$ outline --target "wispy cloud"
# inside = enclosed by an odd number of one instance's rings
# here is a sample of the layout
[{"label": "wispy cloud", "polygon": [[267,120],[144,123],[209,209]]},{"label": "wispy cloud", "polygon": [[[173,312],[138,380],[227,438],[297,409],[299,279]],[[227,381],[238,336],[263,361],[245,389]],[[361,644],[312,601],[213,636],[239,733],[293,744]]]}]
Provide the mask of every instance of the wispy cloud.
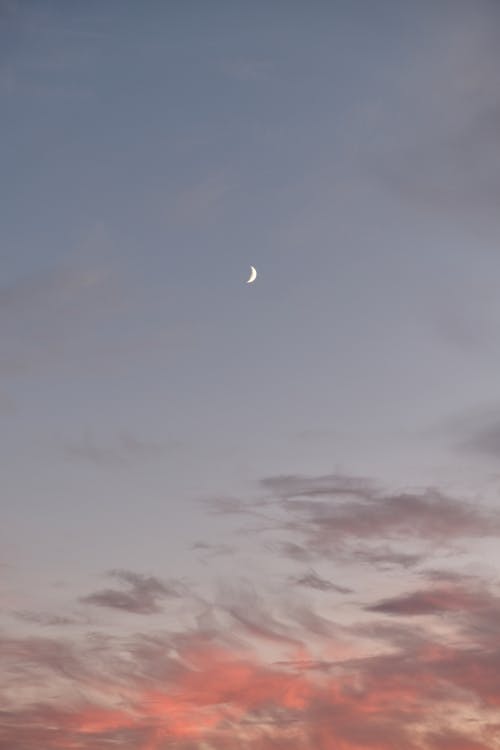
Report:
[{"label": "wispy cloud", "polygon": [[426,553],[416,553],[406,552],[392,548],[387,545],[383,546],[377,545],[372,546],[362,545],[356,545],[349,548],[347,555],[347,559],[352,559],[369,564],[382,569],[394,567],[398,567],[410,569],[425,561],[426,557]]},{"label": "wispy cloud", "polygon": [[283,644],[298,645],[297,639],[291,634],[289,625],[282,621],[275,615],[273,615],[267,603],[257,592],[249,581],[243,580],[223,588],[217,602],[218,607],[230,616],[233,621],[233,625],[241,630],[245,635],[273,643]]},{"label": "wispy cloud", "polygon": [[[280,648],[296,650],[295,657],[271,662],[226,640],[222,632],[209,634],[193,631],[180,635],[137,636],[126,640],[103,638],[78,645],[46,639],[2,639],[3,667],[17,697],[4,701],[0,734],[1,744],[14,750],[77,745],[84,750],[93,750],[109,742],[123,748],[132,744],[141,750],[162,750],[173,745],[184,750],[202,745],[208,748],[228,748],[237,744],[253,750],[269,750],[273,747],[344,749],[388,750],[396,746],[417,750],[436,750],[447,747],[495,748],[500,738],[495,718],[500,702],[498,676],[500,653],[490,650],[452,647],[427,634],[425,638],[398,643],[396,635],[390,651],[381,650],[375,638],[373,653],[346,659],[315,659],[306,646],[297,647],[283,639]],[[65,690],[65,700],[47,696],[34,704],[28,697],[20,704],[20,687],[36,688],[42,699],[48,682]],[[315,635],[304,622],[301,635],[305,645]],[[253,631],[253,638],[268,640],[268,634]],[[466,715],[474,720],[464,724],[461,718]]]},{"label": "wispy cloud", "polygon": [[381,601],[369,607],[369,611],[395,615],[437,615],[445,613],[462,612],[473,612],[484,609],[486,605],[490,603],[491,598],[480,591],[471,591],[461,587],[442,587],[416,591],[409,594]]},{"label": "wispy cloud", "polygon": [[20,620],[27,623],[44,626],[53,626],[55,627],[66,626],[88,624],[88,621],[75,617],[54,614],[46,612],[37,612],[25,610],[13,612],[13,615]]},{"label": "wispy cloud", "polygon": [[321,591],[333,591],[344,594],[352,593],[352,589],[334,584],[334,583],[319,576],[313,569],[303,575],[292,579],[291,580],[295,585],[302,586]]},{"label": "wispy cloud", "polygon": [[252,504],[234,500],[227,504],[217,502],[216,511],[223,514],[247,515],[261,518],[260,533],[285,534],[289,538],[267,542],[267,548],[280,550],[284,556],[303,561],[325,558],[348,562],[368,563],[382,567],[395,566],[410,568],[422,563],[438,544],[441,551],[449,550],[464,540],[500,537],[500,514],[496,509],[449,496],[434,488],[416,492],[388,492],[378,487],[372,480],[336,475],[317,476],[281,476],[265,478],[261,484],[268,494],[265,499]]},{"label": "wispy cloud", "polygon": [[[110,632],[90,633],[56,638],[1,635],[0,654],[4,685],[0,746],[14,750],[31,750],[78,746],[82,750],[97,750],[106,745],[152,750],[208,748],[228,750],[236,745],[253,750],[287,747],[296,750],[388,750],[395,747],[422,750],[469,748],[492,750],[500,745],[500,728],[496,719],[500,705],[500,646],[498,636],[500,601],[498,586],[482,577],[430,568],[408,578],[405,591],[380,597],[388,577],[384,574],[363,603],[327,595],[352,593],[311,568],[288,578],[288,585],[259,584],[231,569],[212,595],[192,596],[183,583],[116,569],[109,574],[121,585],[99,590],[81,599],[82,603],[127,613],[160,615],[163,602],[174,598],[183,605],[183,621],[164,620],[163,629],[119,636]],[[420,495],[383,494],[372,482],[302,477],[265,483],[277,489],[266,501],[288,528],[288,514],[301,516],[298,551],[311,549],[317,540],[318,525],[338,517],[341,535],[353,540],[353,551],[372,536],[360,519],[361,507],[381,533],[445,539],[484,533],[485,512],[458,500],[446,499],[434,491]],[[26,614],[26,624],[58,624],[48,615]],[[269,570],[281,547],[267,546]],[[349,618],[339,621],[339,600],[348,606]],[[194,545],[203,552],[213,549],[209,541]],[[370,511],[380,505],[384,525]],[[391,550],[381,547],[378,555],[391,557]],[[414,519],[418,508],[421,526]]]},{"label": "wispy cloud", "polygon": [[160,601],[166,598],[180,596],[182,588],[180,582],[163,582],[152,576],[146,576],[123,570],[112,571],[109,575],[126,584],[126,588],[121,590],[108,588],[100,590],[81,598],[82,603],[115,609],[137,614],[153,614],[161,612]]}]

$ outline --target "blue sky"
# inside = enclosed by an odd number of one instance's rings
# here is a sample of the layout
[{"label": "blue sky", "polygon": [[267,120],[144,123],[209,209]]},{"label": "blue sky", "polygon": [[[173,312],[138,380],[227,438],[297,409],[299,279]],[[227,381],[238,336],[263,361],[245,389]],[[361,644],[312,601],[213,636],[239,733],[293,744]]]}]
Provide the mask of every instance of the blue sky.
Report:
[{"label": "blue sky", "polygon": [[[1,218],[0,317],[0,465],[3,485],[2,536],[6,628],[14,627],[18,611],[76,612],[98,630],[120,634],[131,628],[118,595],[93,597],[107,571],[141,603],[133,617],[149,612],[157,629],[163,624],[155,602],[168,594],[144,576],[198,581],[197,596],[224,602],[232,574],[281,592],[283,576],[298,575],[296,564],[314,564],[326,578],[340,567],[345,586],[385,598],[411,589],[421,565],[493,571],[498,567],[497,538],[478,520],[467,553],[455,535],[461,526],[436,499],[441,492],[496,513],[500,448],[499,143],[499,8],[489,0],[280,2],[29,2],[0,0]],[[366,552],[367,531],[356,515],[349,528],[359,534],[358,557],[334,535],[337,557],[313,558],[307,544],[323,544],[314,504],[318,491],[335,498],[355,481],[356,497],[380,501],[387,528],[381,527],[378,552]],[[391,527],[392,501],[357,484],[366,480],[385,491],[427,498],[448,531],[442,549],[423,502],[423,533],[388,551],[393,536],[419,523],[412,510],[401,527]],[[311,506],[299,508],[289,476],[301,478]],[[280,554],[286,533],[294,533],[303,547]],[[376,573],[383,555],[395,566],[389,577]],[[168,612],[178,631],[188,615]],[[245,284],[251,264],[260,273],[254,285]],[[177,595],[189,614],[194,601],[186,593]],[[107,599],[109,622],[94,614]],[[143,748],[161,749],[145,731]],[[323,584],[302,572],[316,593]],[[404,548],[417,556],[411,560],[395,557]],[[345,611],[356,612],[356,598]]]},{"label": "blue sky", "polygon": [[[441,464],[458,471],[447,445],[427,448],[440,421],[496,401],[499,353],[496,334],[498,257],[488,164],[496,152],[480,129],[488,127],[495,68],[487,4],[473,9],[467,4],[408,6],[337,3],[312,13],[298,2],[284,8],[259,3],[149,4],[139,13],[134,3],[89,3],[77,11],[60,3],[22,3],[4,11],[3,123],[3,324],[5,345],[2,370],[7,478],[14,465],[12,514],[21,527],[41,521],[21,508],[40,504],[39,491],[17,488],[19,463],[34,464],[46,479],[45,509],[64,504],[73,519],[90,508],[78,476],[82,471],[114,506],[125,506],[119,471],[139,471],[137,495],[146,471],[153,496],[175,510],[180,526],[198,526],[187,499],[193,495],[245,491],[258,476],[276,473],[366,472],[391,480],[428,484]],[[124,433],[145,447],[136,467],[107,472],[84,452],[121,453]],[[250,263],[259,269],[258,284],[244,286]],[[38,471],[27,471],[22,481],[33,482]],[[145,469],[147,445],[155,456]],[[467,161],[478,150],[472,171]]]}]

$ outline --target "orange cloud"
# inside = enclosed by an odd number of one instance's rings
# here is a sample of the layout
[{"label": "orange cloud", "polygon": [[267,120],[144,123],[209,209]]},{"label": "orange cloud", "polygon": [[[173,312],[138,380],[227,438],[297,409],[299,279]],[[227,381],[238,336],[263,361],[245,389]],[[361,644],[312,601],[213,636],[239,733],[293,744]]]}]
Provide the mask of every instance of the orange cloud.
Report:
[{"label": "orange cloud", "polygon": [[[446,714],[443,710],[451,700],[455,712],[474,710],[479,718],[500,705],[500,656],[453,649],[430,643],[413,651],[397,651],[331,664],[329,670],[320,672],[299,666],[273,665],[212,642],[200,634],[177,651],[174,668],[169,656],[162,665],[162,657],[173,645],[166,639],[162,649],[158,642],[156,675],[151,660],[143,660],[133,648],[127,656],[128,673],[123,662],[115,661],[115,673],[102,681],[101,704],[79,701],[65,707],[41,703],[3,711],[4,722],[0,732],[0,749],[29,750],[36,747],[92,750],[111,745],[122,749],[157,750],[174,747],[184,750],[199,748],[227,748],[231,745],[257,750],[285,747],[297,750],[387,750],[400,746],[408,750],[454,750],[487,748],[474,725],[468,737],[454,727],[436,732]],[[82,672],[81,691],[84,695],[86,679]],[[108,653],[109,665],[113,664],[116,654]],[[115,706],[106,707],[113,692]],[[447,737],[456,739],[455,745],[447,743]]]}]

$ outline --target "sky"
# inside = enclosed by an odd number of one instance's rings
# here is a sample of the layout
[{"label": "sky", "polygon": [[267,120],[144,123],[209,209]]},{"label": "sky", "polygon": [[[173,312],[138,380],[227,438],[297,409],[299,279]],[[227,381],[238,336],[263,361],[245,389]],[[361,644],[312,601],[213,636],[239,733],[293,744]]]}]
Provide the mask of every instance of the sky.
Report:
[{"label": "sky", "polygon": [[[500,749],[500,221],[500,4],[495,0],[276,0],[102,1],[0,0],[0,477],[0,750],[440,750]],[[259,276],[247,285],[252,264]]]}]

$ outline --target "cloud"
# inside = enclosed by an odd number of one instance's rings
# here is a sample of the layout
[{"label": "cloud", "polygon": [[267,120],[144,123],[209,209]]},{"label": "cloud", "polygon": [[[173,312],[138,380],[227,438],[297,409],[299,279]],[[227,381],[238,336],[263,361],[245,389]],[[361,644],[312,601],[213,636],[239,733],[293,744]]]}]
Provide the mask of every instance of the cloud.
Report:
[{"label": "cloud", "polygon": [[306,497],[310,498],[342,496],[371,497],[377,488],[371,479],[335,474],[329,474],[315,477],[296,475],[282,475],[267,477],[260,481],[261,486],[272,493],[272,495],[284,498],[293,498]]},{"label": "cloud", "polygon": [[266,495],[248,502],[238,498],[216,498],[205,502],[214,514],[258,520],[256,525],[243,524],[236,532],[243,535],[251,533],[262,536],[264,550],[298,562],[313,564],[326,559],[342,564],[368,565],[373,568],[388,569],[395,567],[411,569],[422,564],[435,554],[462,553],[466,552],[466,543],[485,538],[493,539],[500,536],[500,512],[495,508],[448,495],[436,488],[414,491],[388,492],[369,479],[333,474],[313,477],[296,475],[266,477],[259,482]]},{"label": "cloud", "polygon": [[427,733],[426,740],[432,750],[490,750],[490,746],[483,743],[474,741],[465,734],[451,730],[445,733]]},{"label": "cloud", "polygon": [[99,590],[80,599],[82,603],[115,609],[137,614],[154,614],[162,611],[158,602],[165,598],[180,596],[182,588],[178,582],[165,583],[154,577],[149,577],[122,570],[116,570],[108,574],[129,586],[125,590],[109,589]]},{"label": "cloud", "polygon": [[[455,739],[460,747],[493,747],[500,735],[492,720],[500,705],[499,673],[500,652],[453,648],[432,640],[410,642],[387,653],[376,649],[372,654],[344,660],[315,660],[304,646],[301,657],[269,663],[255,653],[228,646],[221,638],[193,631],[182,636],[137,636],[127,639],[103,639],[71,646],[45,640],[3,639],[1,651],[8,684],[15,689],[3,704],[0,726],[0,747],[12,750],[67,747],[96,750],[109,744],[120,748],[135,747],[139,750],[165,750],[169,747],[188,750],[203,746],[210,750],[237,746],[251,750],[278,748],[334,750],[389,750],[396,747],[418,750],[451,749]],[[33,690],[41,699],[33,703]],[[19,697],[30,686],[23,702]],[[474,720],[463,724],[463,715]],[[60,690],[54,692],[57,677]]]},{"label": "cloud", "polygon": [[[331,607],[318,612],[301,602],[296,584],[328,591],[331,584],[312,569],[285,591],[271,591],[244,578],[221,586],[214,600],[204,602],[212,617],[188,619],[171,629],[118,636],[104,632],[61,638],[0,636],[0,667],[3,677],[0,746],[1,750],[56,750],[63,747],[97,750],[108,745],[141,750],[191,749],[226,750],[236,746],[250,750],[312,750],[390,750],[396,746],[411,750],[437,750],[461,748],[494,748],[500,739],[500,728],[495,720],[500,704],[498,623],[500,603],[496,589],[480,578],[431,570],[419,576],[430,585],[369,604],[348,623],[339,624]],[[129,594],[135,611],[157,611],[159,601],[179,592],[181,586],[117,569],[111,575],[126,585],[126,591],[96,592],[99,604],[129,611],[130,600],[116,600],[115,595]],[[419,614],[440,615],[443,627],[436,631],[429,618],[415,619]],[[407,625],[401,615],[408,615],[413,620]]]},{"label": "cloud", "polygon": [[430,589],[416,591],[409,594],[384,600],[367,608],[369,611],[397,615],[436,615],[445,613],[464,612],[469,613],[484,609],[486,603],[489,603],[489,597],[475,591],[471,592],[461,587],[437,587]]},{"label": "cloud", "polygon": [[29,623],[44,626],[60,626],[79,625],[84,624],[85,621],[75,617],[70,617],[52,614],[51,613],[26,611],[13,611],[13,615],[20,620]]},{"label": "cloud", "polygon": [[291,632],[290,626],[273,615],[263,599],[259,596],[250,582],[243,580],[237,585],[228,585],[223,588],[216,605],[231,617],[235,625],[244,634],[267,641],[272,643],[298,645],[298,641]]},{"label": "cloud", "polygon": [[311,562],[315,557],[314,552],[309,550],[304,546],[295,543],[293,542],[286,541],[282,542],[265,543],[265,549],[298,562]]},{"label": "cloud", "polygon": [[[184,618],[160,630],[118,636],[107,631],[83,634],[65,629],[66,638],[0,636],[0,668],[4,676],[0,722],[1,750],[56,750],[61,747],[97,750],[107,746],[143,750],[197,750],[230,750],[234,745],[248,750],[312,750],[390,750],[395,747],[417,750],[496,747],[500,738],[497,716],[500,704],[498,623],[500,619],[500,602],[497,587],[480,577],[432,568],[418,573],[419,586],[395,595],[380,596],[380,591],[404,579],[382,575],[375,586],[376,598],[361,605],[350,600],[338,622],[338,597],[315,596],[315,608],[301,598],[301,589],[349,592],[311,568],[289,579],[290,586],[241,579],[230,569],[229,581],[219,586],[214,597],[190,598],[180,583],[117,569],[110,574],[122,585],[85,596],[86,603],[146,615],[159,612],[163,601],[173,596],[183,601]],[[298,559],[315,551],[314,543],[323,523],[330,540],[348,542],[353,555],[404,566],[392,544],[417,538],[444,539],[483,534],[488,512],[433,491],[418,493],[387,493],[365,480],[320,477],[288,479],[283,483],[276,478],[263,504],[273,517],[273,533],[288,530],[291,521],[299,542],[288,551]],[[270,557],[284,552],[280,542],[265,547]],[[380,537],[373,546],[369,521],[376,524]],[[272,570],[272,560],[262,560],[266,573]],[[194,546],[209,553],[210,541]]]},{"label": "cloud", "polygon": [[328,580],[321,578],[314,570],[310,570],[305,574],[299,577],[291,578],[292,583],[299,586],[303,586],[321,591],[335,591],[343,594],[352,593],[352,589],[337,585]]},{"label": "cloud", "polygon": [[439,583],[460,582],[467,578],[468,576],[462,572],[450,570],[437,569],[427,569],[420,572],[420,576],[430,581]]},{"label": "cloud", "polygon": [[239,498],[229,497],[217,497],[202,501],[209,509],[211,513],[224,515],[235,514],[247,514],[249,509],[248,504]]},{"label": "cloud", "polygon": [[368,563],[374,566],[384,569],[392,567],[412,568],[423,562],[426,558],[425,554],[397,551],[387,546],[366,546],[356,545],[350,548],[346,557],[361,562]]},{"label": "cloud", "polygon": [[[378,488],[370,480],[334,475],[313,477],[300,476],[268,477],[260,483],[272,496],[266,500],[268,519],[261,528],[262,532],[286,532],[293,537],[280,547],[285,555],[301,559],[324,557],[346,561],[355,561],[384,566],[412,567],[422,562],[438,543],[441,550],[449,549],[459,541],[500,536],[500,514],[497,510],[448,496],[436,489],[414,492],[386,492]],[[244,506],[239,504],[238,513],[244,512]]]},{"label": "cloud", "polygon": [[500,596],[483,579],[465,577],[434,582],[429,588],[415,590],[395,597],[384,599],[366,607],[367,611],[400,617],[434,616],[449,624],[470,646],[480,646],[486,650],[498,648],[498,624],[500,616]]}]

